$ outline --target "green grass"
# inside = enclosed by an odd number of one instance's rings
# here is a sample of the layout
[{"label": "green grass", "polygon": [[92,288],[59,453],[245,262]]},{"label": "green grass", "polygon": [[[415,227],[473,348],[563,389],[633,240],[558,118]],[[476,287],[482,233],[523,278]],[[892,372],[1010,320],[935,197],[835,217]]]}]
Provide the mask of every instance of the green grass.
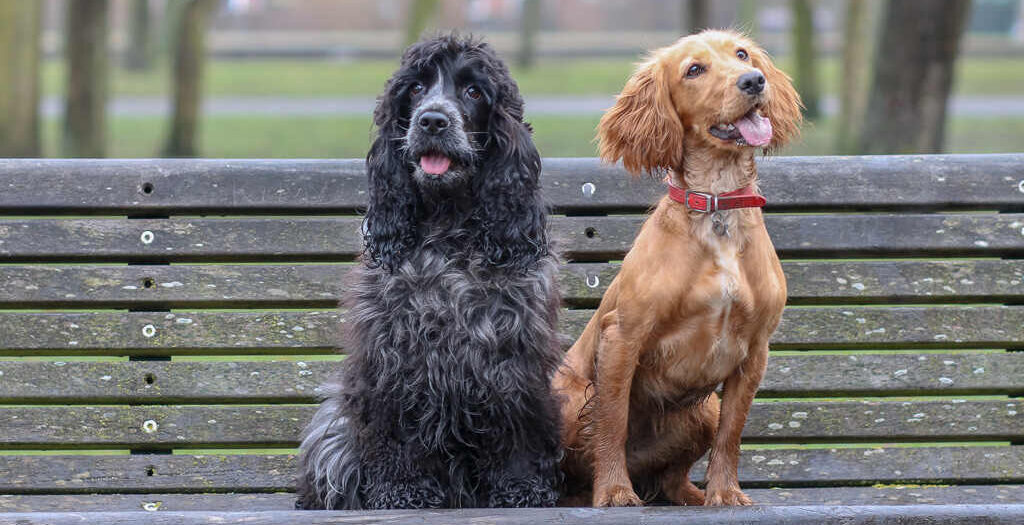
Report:
[{"label": "green grass", "polygon": [[[204,93],[217,96],[246,95],[272,95],[302,97],[317,96],[370,96],[381,92],[385,81],[398,64],[395,60],[337,61],[251,60],[240,61],[212,60],[207,66]],[[617,93],[631,73],[635,59],[626,58],[567,60],[548,59],[540,61],[536,67],[526,71],[513,69],[513,74],[525,95],[604,95]],[[954,92],[963,95],[1024,95],[1024,58],[987,58],[969,57],[958,61]],[[116,69],[112,70],[111,93],[117,95],[164,95],[170,92],[169,71],[165,63],[148,72],[134,73]],[[43,66],[43,89],[45,94],[58,95],[64,91],[64,63],[50,59]],[[838,59],[825,58],[820,61],[820,79],[824,93],[835,93],[840,78]],[[786,57],[778,62],[786,72],[793,69]]]},{"label": "green grass", "polygon": [[[360,158],[365,156],[371,140],[370,117],[257,117],[211,116],[203,119],[200,132],[200,152],[202,156],[216,158]],[[947,135],[946,151],[952,153],[991,153],[1020,151],[1024,134],[1024,118],[958,118],[951,119]],[[535,140],[543,156],[595,156],[594,131],[600,115],[587,116],[543,116],[531,119],[535,129]],[[167,125],[165,119],[149,117],[131,118],[111,118],[108,140],[108,157],[133,158],[158,156]],[[832,155],[833,132],[831,120],[806,124],[801,139],[780,153],[784,155]],[[58,154],[59,127],[57,120],[49,119],[44,126],[44,154],[51,157]]]}]

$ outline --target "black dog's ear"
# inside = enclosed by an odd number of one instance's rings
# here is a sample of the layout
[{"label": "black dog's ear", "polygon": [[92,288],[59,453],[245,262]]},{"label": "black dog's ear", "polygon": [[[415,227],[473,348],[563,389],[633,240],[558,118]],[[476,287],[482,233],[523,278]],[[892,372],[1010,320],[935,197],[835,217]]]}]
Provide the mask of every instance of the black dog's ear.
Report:
[{"label": "black dog's ear", "polygon": [[410,169],[398,148],[401,138],[404,133],[397,98],[399,94],[395,79],[390,79],[384,94],[379,97],[373,119],[379,132],[367,156],[369,200],[364,223],[365,262],[373,266],[381,266],[391,272],[398,267],[418,241],[417,218],[420,207],[420,196],[412,178]]},{"label": "black dog's ear", "polygon": [[476,215],[480,223],[480,244],[490,263],[497,266],[514,267],[518,270],[527,270],[539,259],[550,253],[546,235],[546,210],[540,194],[539,177],[541,170],[540,155],[532,140],[530,126],[523,122],[523,102],[515,83],[502,64],[499,69],[498,93],[490,116],[487,162],[475,181]]}]

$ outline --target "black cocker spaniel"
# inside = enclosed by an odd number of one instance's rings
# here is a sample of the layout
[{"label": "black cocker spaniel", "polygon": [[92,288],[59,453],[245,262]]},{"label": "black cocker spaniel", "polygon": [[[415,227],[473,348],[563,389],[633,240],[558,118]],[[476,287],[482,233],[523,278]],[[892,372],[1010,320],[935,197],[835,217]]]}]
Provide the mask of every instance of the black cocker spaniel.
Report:
[{"label": "black cocker spaniel", "polygon": [[560,454],[558,403],[549,382],[561,356],[555,332],[559,301],[556,286],[557,263],[545,234],[546,212],[539,191],[540,158],[523,117],[523,101],[508,70],[490,46],[472,38],[453,34],[419,42],[409,48],[378,101],[373,120],[379,133],[368,155],[369,203],[365,221],[365,252],[349,286],[346,347],[350,354],[326,389],[327,396],[307,429],[301,447],[297,508],[351,509],[550,506],[556,504]]}]

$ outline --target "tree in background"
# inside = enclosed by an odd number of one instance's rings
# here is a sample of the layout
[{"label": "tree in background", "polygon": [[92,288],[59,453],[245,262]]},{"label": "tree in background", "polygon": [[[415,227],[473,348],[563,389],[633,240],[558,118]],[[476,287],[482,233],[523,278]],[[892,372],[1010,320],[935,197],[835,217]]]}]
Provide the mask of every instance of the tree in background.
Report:
[{"label": "tree in background", "polygon": [[123,57],[123,65],[125,69],[137,71],[146,70],[151,67],[153,52],[150,23],[150,9],[149,0],[131,0],[129,5],[128,28],[128,38]]},{"label": "tree in background", "polygon": [[66,157],[105,157],[107,91],[108,87],[108,52],[107,45],[109,4],[107,0],[74,0],[67,3],[65,54],[68,66],[65,114],[62,139],[62,155]]},{"label": "tree in background", "polygon": [[839,110],[835,148],[835,153],[846,155],[857,154],[859,147],[858,141],[866,104],[870,61],[873,38],[870,22],[874,16],[871,7],[877,3],[866,0],[847,0],[843,34],[840,82],[838,83],[839,97]]},{"label": "tree in background", "polygon": [[518,58],[518,63],[521,68],[529,68],[533,66],[536,56],[536,39],[541,23],[541,4],[540,0],[523,0],[520,24],[520,48]]},{"label": "tree in background", "polygon": [[41,20],[42,2],[27,2],[23,0],[0,0],[0,157],[37,157],[41,155],[39,116],[40,76],[39,71]]},{"label": "tree in background", "polygon": [[430,22],[438,13],[440,4],[440,0],[413,0],[409,11],[405,29],[404,42],[404,48],[418,40],[423,32],[428,26]]},{"label": "tree in background", "polygon": [[710,8],[708,0],[683,0],[682,17],[682,22],[681,26],[685,34],[691,34],[710,27]]},{"label": "tree in background", "polygon": [[759,28],[758,25],[758,18],[759,2],[756,0],[741,0],[739,5],[738,16],[740,25],[740,29],[753,39],[757,40]]},{"label": "tree in background", "polygon": [[163,153],[167,157],[190,157],[197,156],[196,140],[201,100],[201,82],[205,56],[205,35],[210,17],[218,3],[218,0],[186,0],[179,3],[180,12],[171,17],[175,26],[172,32],[174,36],[172,78],[173,112],[171,126]]},{"label": "tree in background", "polygon": [[792,26],[792,45],[795,61],[794,86],[800,95],[805,107],[804,116],[809,119],[817,119],[820,115],[820,95],[815,41],[813,0],[791,0],[793,21]]},{"label": "tree in background", "polygon": [[861,137],[861,149],[865,154],[937,153],[943,150],[946,107],[952,85],[954,65],[967,17],[970,0],[889,1],[884,16],[884,26],[875,64],[874,76]]}]

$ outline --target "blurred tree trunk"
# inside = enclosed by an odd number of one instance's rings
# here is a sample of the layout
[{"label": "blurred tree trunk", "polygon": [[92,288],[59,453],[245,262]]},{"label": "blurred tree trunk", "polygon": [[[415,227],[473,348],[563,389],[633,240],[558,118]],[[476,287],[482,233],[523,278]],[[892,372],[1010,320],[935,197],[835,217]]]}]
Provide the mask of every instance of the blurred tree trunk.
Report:
[{"label": "blurred tree trunk", "polygon": [[795,60],[794,86],[800,94],[805,107],[804,116],[809,119],[817,119],[820,115],[820,92],[819,88],[814,23],[814,0],[791,0],[793,20],[792,29],[792,44]]},{"label": "blurred tree trunk", "polygon": [[431,21],[439,11],[440,4],[440,0],[412,0],[409,11],[405,31],[404,46],[410,45],[418,40]]},{"label": "blurred tree trunk", "polygon": [[173,111],[171,127],[163,153],[167,157],[190,157],[197,156],[196,140],[201,100],[201,84],[205,55],[205,35],[210,15],[218,4],[218,0],[189,0],[180,7],[182,11],[174,18],[176,26],[174,30],[175,39],[173,55],[172,78]]},{"label": "blurred tree trunk", "polygon": [[841,74],[839,85],[839,109],[835,153],[849,155],[858,153],[858,142],[866,104],[870,59],[873,41],[870,21],[872,17],[869,0],[847,0],[843,38]]},{"label": "blurred tree trunk", "polygon": [[683,0],[683,15],[682,26],[685,34],[692,34],[710,27],[710,8],[708,0]]},{"label": "blurred tree trunk", "polygon": [[150,25],[150,9],[149,0],[131,0],[129,5],[128,38],[123,56],[123,68],[130,70],[139,71],[149,69],[152,63],[153,49]]},{"label": "blurred tree trunk", "polygon": [[37,157],[41,155],[39,117],[40,76],[39,71],[42,2],[27,2],[23,0],[0,0],[0,157]]},{"label": "blurred tree trunk", "polygon": [[108,26],[108,0],[75,0],[67,3],[66,32],[67,37],[65,51],[68,66],[65,116],[63,130],[62,155],[66,157],[105,157],[107,87],[109,65],[107,44]]},{"label": "blurred tree trunk", "polygon": [[536,39],[541,23],[541,4],[540,0],[524,0],[522,8],[521,22],[520,47],[518,60],[519,66],[525,69],[533,66],[536,56]]},{"label": "blurred tree trunk", "polygon": [[946,108],[953,81],[954,64],[967,17],[970,0],[917,0],[910,1],[890,1],[886,8],[884,25],[861,139],[862,151],[870,154],[937,153],[943,150]]}]

